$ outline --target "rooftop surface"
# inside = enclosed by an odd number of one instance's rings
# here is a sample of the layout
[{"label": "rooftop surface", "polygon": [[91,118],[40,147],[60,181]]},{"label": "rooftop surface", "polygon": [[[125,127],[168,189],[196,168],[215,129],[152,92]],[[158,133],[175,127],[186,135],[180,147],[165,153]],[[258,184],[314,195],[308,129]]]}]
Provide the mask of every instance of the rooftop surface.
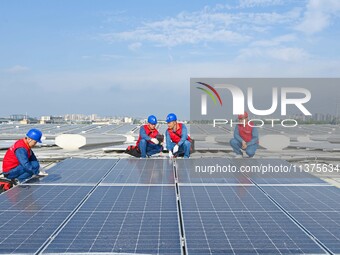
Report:
[{"label": "rooftop surface", "polygon": [[[131,142],[111,146],[106,144],[86,147],[78,150],[68,151],[55,146],[53,140],[59,133],[52,130],[71,130],[80,134],[87,130],[97,131],[101,129],[116,135],[137,137],[139,126],[125,125],[98,128],[90,125],[70,126],[39,126],[45,134],[50,131],[44,146],[33,149],[49,175],[43,178],[30,180],[0,195],[0,213],[2,217],[2,228],[0,254],[7,254],[215,254],[340,254],[340,173],[336,169],[340,161],[339,143],[332,141],[339,131],[339,126],[303,126],[301,133],[309,135],[300,140],[297,133],[289,132],[290,146],[280,151],[273,151],[260,147],[254,159],[236,159],[227,143],[232,134],[223,129],[214,129],[209,125],[198,125],[194,127],[203,130],[196,142],[196,150],[190,159],[168,159],[166,151],[146,159],[136,159],[122,152]],[[2,137],[8,140],[9,136],[13,138],[8,144],[23,136],[27,128],[19,126],[16,131],[2,132]],[[290,172],[246,172],[253,167],[259,169],[280,167]],[[228,168],[233,171],[216,172],[217,166]],[[318,164],[326,171],[316,171]],[[5,152],[5,147],[0,153],[0,159]],[[261,136],[272,133],[263,132]],[[314,171],[305,171],[314,167]]]}]

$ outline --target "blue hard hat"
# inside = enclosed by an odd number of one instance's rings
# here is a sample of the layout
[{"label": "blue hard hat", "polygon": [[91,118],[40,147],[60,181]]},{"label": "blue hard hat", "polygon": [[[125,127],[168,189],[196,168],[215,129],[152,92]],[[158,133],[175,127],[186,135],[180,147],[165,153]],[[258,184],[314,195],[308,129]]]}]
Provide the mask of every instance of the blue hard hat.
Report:
[{"label": "blue hard hat", "polygon": [[175,114],[173,113],[171,113],[167,115],[166,122],[168,123],[173,121],[177,121],[177,118]]},{"label": "blue hard hat", "polygon": [[31,129],[27,132],[26,136],[40,143],[41,143],[42,132],[40,130],[36,129]]},{"label": "blue hard hat", "polygon": [[148,123],[155,125],[157,124],[157,119],[154,115],[150,115],[148,118]]}]

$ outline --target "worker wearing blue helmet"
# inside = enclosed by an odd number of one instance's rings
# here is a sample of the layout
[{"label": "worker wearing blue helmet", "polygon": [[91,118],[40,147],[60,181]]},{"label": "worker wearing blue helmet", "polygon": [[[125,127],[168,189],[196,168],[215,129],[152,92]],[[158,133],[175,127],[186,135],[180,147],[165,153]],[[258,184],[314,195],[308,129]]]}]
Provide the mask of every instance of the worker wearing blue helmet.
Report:
[{"label": "worker wearing blue helmet", "polygon": [[3,173],[6,178],[11,179],[16,179],[20,182],[30,178],[34,175],[39,176],[45,176],[48,174],[40,170],[40,165],[32,149],[37,143],[41,143],[42,132],[37,129],[30,129],[27,133],[25,138],[19,140],[12,145],[7,151],[4,157],[3,162]]},{"label": "worker wearing blue helmet", "polygon": [[140,127],[139,137],[138,138],[136,145],[139,149],[141,153],[141,158],[145,158],[155,154],[161,152],[163,148],[160,142],[157,138],[159,134],[158,130],[156,128],[157,123],[157,119],[154,115],[150,115],[147,121],[148,123]]},{"label": "worker wearing blue helmet", "polygon": [[166,120],[168,127],[166,131],[166,145],[169,152],[169,156],[170,158],[183,155],[184,158],[190,158],[191,139],[188,135],[187,129],[185,125],[182,123],[178,123],[177,121],[177,117],[174,113],[170,113],[169,115],[168,113]]}]

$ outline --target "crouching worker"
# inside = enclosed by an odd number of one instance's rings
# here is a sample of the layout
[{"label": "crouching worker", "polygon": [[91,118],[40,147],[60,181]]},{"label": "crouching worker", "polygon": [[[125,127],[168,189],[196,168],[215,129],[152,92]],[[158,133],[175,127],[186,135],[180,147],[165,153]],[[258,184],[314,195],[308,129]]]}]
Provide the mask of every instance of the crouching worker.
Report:
[{"label": "crouching worker", "polygon": [[34,175],[41,176],[46,176],[47,173],[39,171],[40,166],[39,162],[36,157],[32,150],[32,149],[37,143],[37,142],[41,143],[42,132],[37,129],[30,129],[26,135],[26,137],[15,142],[7,151],[4,157],[3,162],[3,173],[6,178],[11,179],[17,179],[20,183],[30,178]]},{"label": "crouching worker", "polygon": [[155,154],[161,152],[163,148],[160,142],[157,138],[157,137],[159,133],[157,129],[156,128],[157,123],[157,119],[154,115],[150,115],[148,118],[148,123],[140,128],[139,136],[136,145],[139,149],[141,154],[141,158],[146,158],[146,156],[150,156]]},{"label": "crouching worker", "polygon": [[166,120],[168,127],[166,131],[166,144],[167,148],[169,151],[169,157],[171,158],[174,156],[182,156],[182,154],[184,158],[190,158],[191,139],[188,135],[187,129],[185,125],[177,122],[177,116],[173,113],[169,113],[166,119]]},{"label": "crouching worker", "polygon": [[230,140],[230,144],[236,154],[236,158],[241,158],[243,157],[243,153],[240,149],[244,150],[248,157],[250,158],[254,156],[256,151],[258,147],[259,139],[258,132],[256,127],[252,127],[254,126],[252,122],[248,123],[248,113],[244,111],[244,114],[242,114],[238,115],[238,120],[243,123],[241,124],[236,125],[234,132],[234,138]]}]

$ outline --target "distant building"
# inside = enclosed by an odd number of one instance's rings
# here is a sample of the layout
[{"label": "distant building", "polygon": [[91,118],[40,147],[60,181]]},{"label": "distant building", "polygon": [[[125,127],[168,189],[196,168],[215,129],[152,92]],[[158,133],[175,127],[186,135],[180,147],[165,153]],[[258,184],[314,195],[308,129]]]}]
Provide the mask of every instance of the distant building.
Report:
[{"label": "distant building", "polygon": [[41,116],[40,120],[40,124],[64,124],[65,122],[64,118],[60,116]]},{"label": "distant building", "polygon": [[37,124],[39,121],[37,119],[33,118],[28,118],[26,119],[27,118],[20,120],[19,123],[24,125],[27,124]]},{"label": "distant building", "polygon": [[8,118],[0,118],[0,124],[7,123],[12,123],[12,121]]},{"label": "distant building", "polygon": [[132,123],[133,121],[132,117],[124,117],[123,122],[126,123]]},{"label": "distant building", "polygon": [[27,118],[27,116],[23,114],[12,114],[14,115],[10,115],[10,120],[15,121],[19,121],[23,120]]}]

